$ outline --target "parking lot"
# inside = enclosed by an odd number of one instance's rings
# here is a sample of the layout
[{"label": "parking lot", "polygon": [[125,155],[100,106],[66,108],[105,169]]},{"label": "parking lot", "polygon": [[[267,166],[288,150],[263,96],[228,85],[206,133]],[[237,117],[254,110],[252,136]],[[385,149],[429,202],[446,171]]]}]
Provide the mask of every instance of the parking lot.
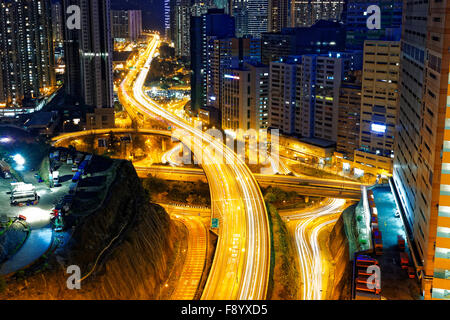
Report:
[{"label": "parking lot", "polygon": [[25,216],[32,229],[38,229],[48,225],[50,222],[52,208],[68,193],[71,180],[73,176],[71,165],[63,164],[58,170],[60,173],[60,184],[58,187],[50,188],[45,182],[39,183],[35,175],[36,172],[30,170],[21,172],[25,183],[29,184],[33,184],[40,199],[38,205],[18,207],[20,206],[10,206],[10,191],[13,180],[0,178],[0,215],[5,215],[9,217],[17,217],[19,214]]},{"label": "parking lot", "polygon": [[395,216],[395,212],[397,209],[393,194],[388,186],[378,187],[373,189],[375,203],[378,211],[379,228],[383,237],[383,255],[375,257],[379,260],[382,274],[381,280],[382,286],[382,295],[389,300],[398,299],[410,300],[415,299],[419,299],[420,295],[420,289],[417,280],[408,278],[407,272],[401,268],[399,255],[400,251],[397,244],[397,236],[400,235],[405,239],[405,232],[404,227],[400,218]]}]

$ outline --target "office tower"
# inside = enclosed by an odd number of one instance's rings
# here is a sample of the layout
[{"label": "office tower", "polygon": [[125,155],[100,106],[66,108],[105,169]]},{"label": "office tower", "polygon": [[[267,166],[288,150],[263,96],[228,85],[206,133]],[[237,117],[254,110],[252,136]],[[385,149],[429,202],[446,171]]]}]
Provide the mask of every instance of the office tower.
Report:
[{"label": "office tower", "polygon": [[290,5],[291,7],[291,0],[269,0],[268,15],[268,32],[280,32],[284,28],[291,27],[290,18],[291,10]]},{"label": "office tower", "polygon": [[296,123],[296,131],[305,137],[318,138],[336,142],[338,133],[339,103],[339,91],[342,81],[346,74],[351,68],[351,54],[343,53],[330,53],[327,55],[304,55],[302,58],[302,63],[297,83],[301,86],[300,94],[296,96],[296,104],[298,109]]},{"label": "office tower", "polygon": [[450,55],[448,49],[450,45],[449,31],[445,26],[449,19],[448,4],[444,2],[431,1],[427,2],[408,2],[403,11],[403,15],[400,98],[399,116],[397,125],[398,129],[395,144],[395,154],[393,180],[402,210],[414,264],[420,272],[422,291],[425,299],[450,299],[450,236],[449,171],[449,139],[448,88],[449,65]]},{"label": "office tower", "polygon": [[35,99],[49,93],[55,85],[54,54],[51,19],[51,5],[49,0],[18,0],[14,1],[2,1],[0,5],[0,94],[1,116],[14,116],[20,113],[34,111],[37,106]]},{"label": "office tower", "polygon": [[340,21],[344,9],[345,1],[347,0],[293,0],[292,3],[291,13],[292,15],[293,26],[300,27],[308,27],[313,25],[319,20],[327,20]]},{"label": "office tower", "polygon": [[345,45],[345,26],[340,23],[321,20],[311,27],[299,28],[288,28],[284,29],[280,32],[262,34],[262,63],[268,64],[272,61],[276,61],[282,57],[312,53],[327,53],[331,51],[344,51]]},{"label": "office tower", "polygon": [[[362,50],[365,40],[379,40],[400,41],[402,18],[402,13],[403,1],[399,0],[380,0],[376,1],[368,0],[348,0],[345,17],[346,35],[347,38],[346,43],[346,49],[353,49]],[[366,11],[372,5],[376,5],[380,7],[380,15],[381,29],[367,29],[367,20],[371,14]]]},{"label": "office tower", "polygon": [[353,160],[354,156],[354,150],[359,148],[361,100],[362,76],[361,71],[356,71],[345,77],[341,84],[340,88],[338,108],[338,134],[337,138],[336,151],[342,153],[344,159]]},{"label": "office tower", "polygon": [[366,40],[364,47],[364,57],[361,106],[360,139],[360,148],[355,150],[354,161],[367,167],[366,171],[370,171],[375,174],[383,170],[387,173],[392,172],[392,161],[394,157],[394,140],[399,101],[400,45],[399,41],[382,41]]},{"label": "office tower", "polygon": [[267,128],[268,105],[269,69],[268,67],[257,62],[252,63],[245,63],[242,67],[231,69],[226,69],[223,80],[222,123],[222,129],[236,130],[241,129],[245,131],[251,129],[257,130]]},{"label": "office tower", "polygon": [[247,4],[248,12],[248,34],[255,38],[261,38],[261,34],[268,31],[268,0],[248,0]]},{"label": "office tower", "polygon": [[248,18],[249,20],[248,11],[248,0],[233,0],[232,2],[231,11],[231,15],[235,18],[236,28],[236,36],[238,37],[242,37],[248,35]]},{"label": "office tower", "polygon": [[66,78],[65,85],[67,94],[79,103],[89,106],[99,108],[108,108],[113,106],[112,60],[112,45],[110,23],[110,0],[93,0],[88,2],[79,0],[64,0],[65,21],[67,21],[66,10],[70,5],[78,5],[83,13],[81,26],[81,30],[65,28],[65,48],[66,70]]},{"label": "office tower", "polygon": [[112,37],[116,40],[124,40],[135,41],[141,36],[142,32],[142,11],[138,10],[111,10],[111,19]]},{"label": "office tower", "polygon": [[62,6],[60,2],[56,2],[51,5],[52,15],[52,23],[53,39],[55,46],[56,46],[63,43],[64,35],[64,29],[65,27],[63,19],[63,15]]},{"label": "office tower", "polygon": [[210,9],[207,14],[197,17],[191,17],[191,26],[190,30],[191,36],[191,68],[192,72],[191,77],[191,105],[194,110],[198,110],[207,105],[207,95],[208,81],[212,76],[211,65],[209,60],[210,52],[214,49],[213,44],[214,40],[234,37],[235,31],[235,27],[234,18],[225,14],[223,10],[219,9]]}]

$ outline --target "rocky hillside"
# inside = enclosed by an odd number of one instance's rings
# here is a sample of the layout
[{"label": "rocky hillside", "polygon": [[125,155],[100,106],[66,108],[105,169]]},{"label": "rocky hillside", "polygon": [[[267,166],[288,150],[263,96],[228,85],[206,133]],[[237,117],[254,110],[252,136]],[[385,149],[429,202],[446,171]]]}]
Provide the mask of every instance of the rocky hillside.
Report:
[{"label": "rocky hillside", "polygon": [[329,238],[328,246],[334,262],[334,286],[333,291],[330,296],[330,299],[335,300],[345,300],[350,299],[351,281],[351,266],[349,256],[349,247],[347,237],[345,232],[343,216],[341,215],[333,228]]},{"label": "rocky hillside", "polygon": [[[122,160],[117,167],[115,178],[109,187],[106,199],[101,209],[90,215],[79,219],[68,245],[62,249],[56,251],[18,275],[7,280],[7,289],[0,295],[1,299],[158,299],[161,285],[168,276],[167,264],[174,253],[174,242],[177,238],[177,231],[164,209],[157,205],[151,204],[131,163]],[[65,282],[70,275],[65,271],[69,265],[79,265],[82,277],[89,275],[81,284],[81,290],[69,290]]]}]

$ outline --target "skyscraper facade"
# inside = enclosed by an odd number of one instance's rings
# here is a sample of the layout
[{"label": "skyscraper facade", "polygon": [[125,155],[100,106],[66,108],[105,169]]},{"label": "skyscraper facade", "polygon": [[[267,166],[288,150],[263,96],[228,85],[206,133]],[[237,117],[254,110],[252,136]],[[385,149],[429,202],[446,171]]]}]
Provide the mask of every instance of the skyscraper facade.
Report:
[{"label": "skyscraper facade", "polygon": [[238,37],[242,37],[246,35],[248,35],[248,23],[249,19],[248,10],[248,0],[233,0],[232,2],[231,9],[231,13],[234,18],[235,18],[236,26],[236,36]]},{"label": "skyscraper facade", "polygon": [[[19,113],[28,112],[24,105],[24,100],[36,99],[49,92],[51,88],[55,86],[54,53],[51,19],[51,4],[49,0],[13,0],[0,2],[0,93],[1,116],[13,116]],[[33,102],[30,106],[32,112],[33,108]]]},{"label": "skyscraper facade", "polygon": [[339,21],[341,20],[344,9],[345,0],[293,0],[292,4],[291,13],[293,24],[293,26],[302,27],[307,27],[311,26],[319,20],[330,20]]},{"label": "skyscraper facade", "polygon": [[450,161],[449,150],[450,140],[448,132],[450,115],[448,111],[449,94],[448,89],[450,32],[445,27],[450,18],[446,3],[437,1],[423,2],[408,1],[404,7],[403,16],[400,97],[400,102],[395,149],[393,179],[401,206],[414,263],[420,272],[423,296],[427,299],[450,299],[450,235],[449,166]]},{"label": "skyscraper facade", "polygon": [[214,52],[214,41],[220,39],[233,38],[235,35],[235,23],[233,17],[224,13],[224,9],[211,9],[206,13],[199,17],[193,16],[190,21],[190,27],[191,39],[190,37],[191,53],[191,105],[194,110],[198,110],[207,105],[208,81],[213,78],[213,71],[211,68],[211,52]]},{"label": "skyscraper facade", "polygon": [[65,44],[66,76],[65,85],[67,94],[80,103],[89,106],[99,108],[113,107],[112,59],[112,48],[110,14],[110,0],[93,0],[88,2],[79,0],[64,0],[65,21],[67,21],[67,8],[71,5],[78,5],[81,9],[81,30],[65,28]]},{"label": "skyscraper facade", "polygon": [[142,12],[139,10],[111,10],[111,21],[112,37],[115,39],[120,39],[132,41],[136,41],[142,33]]},{"label": "skyscraper facade", "polygon": [[[401,33],[402,15],[403,1],[399,0],[348,0],[345,13],[346,39],[347,37],[346,46],[347,49],[355,49],[360,50],[363,48],[365,40],[384,40],[399,41]],[[367,20],[369,16],[368,8],[373,5],[377,5],[380,9],[380,29],[367,29]]]},{"label": "skyscraper facade", "polygon": [[275,61],[282,57],[312,53],[323,53],[344,51],[345,47],[345,28],[343,24],[329,21],[320,21],[311,27],[286,28],[279,32],[270,32],[262,34],[262,62],[268,65],[271,61]]},{"label": "skyscraper facade", "polygon": [[224,75],[223,86],[222,119],[222,128],[232,130],[241,129],[245,131],[251,129],[257,130],[267,128],[267,109],[269,82],[269,71],[268,67],[257,62],[252,63],[245,63],[242,67],[231,69],[225,69]]},{"label": "skyscraper facade", "polygon": [[268,11],[269,7],[268,0],[248,0],[247,6],[248,10],[248,34],[255,38],[261,38],[261,34],[268,31]]},{"label": "skyscraper facade", "polygon": [[360,124],[360,148],[354,152],[355,161],[375,170],[385,170],[387,173],[392,172],[392,163],[394,156],[394,141],[399,102],[400,47],[400,42],[396,41],[386,41],[366,40],[364,47],[364,58],[362,88],[361,121]]},{"label": "skyscraper facade", "polygon": [[291,15],[290,17],[291,11],[291,0],[269,0],[268,15],[268,32],[280,32],[284,28],[291,27]]},{"label": "skyscraper facade", "polygon": [[344,159],[353,160],[354,156],[354,150],[359,148],[360,138],[360,123],[361,101],[361,81],[362,79],[360,71],[347,75],[341,84],[339,97],[338,112],[338,134],[336,146],[336,151],[340,152],[344,158]]}]

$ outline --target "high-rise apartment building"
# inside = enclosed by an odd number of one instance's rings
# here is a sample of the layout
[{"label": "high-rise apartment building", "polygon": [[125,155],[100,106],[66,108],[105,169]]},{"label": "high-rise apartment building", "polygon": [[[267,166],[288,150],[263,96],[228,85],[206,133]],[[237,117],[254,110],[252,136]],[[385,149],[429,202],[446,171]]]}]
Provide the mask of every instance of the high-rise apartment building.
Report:
[{"label": "high-rise apartment building", "polygon": [[[82,16],[81,30],[65,28],[65,46],[66,76],[65,85],[67,94],[80,103],[89,106],[97,108],[108,108],[113,106],[112,58],[112,54],[113,50],[111,37],[110,10],[110,0],[92,0],[88,2],[79,0],[64,0],[64,13],[69,5],[78,5],[81,9]],[[69,18],[65,15],[65,21]]]},{"label": "high-rise apartment building", "polygon": [[272,61],[276,61],[282,57],[312,53],[323,53],[344,51],[345,45],[345,26],[340,23],[321,20],[311,27],[293,28],[288,28],[284,29],[280,32],[270,32],[262,34],[262,62],[268,64]]},{"label": "high-rise apartment building", "polygon": [[291,0],[269,0],[268,13],[268,32],[280,32],[284,28],[291,27]]},{"label": "high-rise apartment building", "polygon": [[241,129],[245,131],[251,129],[257,130],[267,128],[269,81],[269,68],[257,62],[252,63],[246,63],[241,67],[233,69],[226,69],[223,77],[222,128],[232,130]]},{"label": "high-rise apartment building", "polygon": [[297,75],[301,66],[301,57],[289,57],[287,58],[283,58],[278,61],[274,61],[270,63],[269,112],[269,127],[279,129],[281,133],[288,134],[299,134],[299,128],[297,121],[299,120],[296,114],[297,109],[296,104],[296,89],[298,84],[297,79]]},{"label": "high-rise apartment building", "polygon": [[384,170],[388,173],[392,172],[392,163],[394,156],[394,143],[396,124],[399,105],[399,86],[400,64],[400,41],[384,41],[366,40],[364,47],[364,57],[361,106],[360,139],[360,148],[355,151],[354,160],[358,163],[367,166],[367,171],[378,172]]},{"label": "high-rise apartment building", "polygon": [[112,37],[115,39],[122,39],[132,41],[136,41],[142,33],[142,11],[138,10],[111,10],[111,19]]},{"label": "high-rise apartment building", "polygon": [[296,103],[298,110],[296,124],[296,130],[304,137],[318,138],[336,142],[338,134],[339,98],[341,82],[347,73],[351,68],[351,63],[350,54],[344,53],[330,53],[327,55],[304,55],[297,82],[300,87],[300,93],[296,97]]},{"label": "high-rise apartment building", "polygon": [[319,20],[327,20],[340,21],[344,10],[344,5],[346,0],[292,0],[291,14],[292,16],[293,26],[300,27],[307,27],[311,26]]},{"label": "high-rise apartment building", "polygon": [[342,153],[344,159],[353,160],[354,156],[354,150],[359,148],[360,124],[361,100],[362,78],[361,71],[357,71],[345,77],[341,84],[340,88],[338,108],[338,133],[336,147],[336,151]]},{"label": "high-rise apartment building", "polygon": [[0,106],[0,116],[14,116],[19,113],[29,112],[35,109],[34,99],[38,98],[47,93],[55,86],[54,53],[51,19],[51,4],[49,0],[9,0],[0,2]]},{"label": "high-rise apartment building", "polygon": [[450,234],[449,167],[450,159],[449,152],[450,138],[449,131],[450,115],[448,111],[449,94],[448,90],[450,33],[447,27],[450,17],[447,3],[439,1],[407,1],[404,6],[403,15],[400,98],[400,102],[395,149],[393,179],[399,201],[401,205],[414,263],[420,272],[420,279],[422,283],[422,292],[425,299],[450,299]]},{"label": "high-rise apartment building", "polygon": [[248,0],[232,0],[231,11],[231,15],[235,18],[236,26],[236,36],[238,37],[242,37],[248,35],[248,23],[249,19],[248,10]]},{"label": "high-rise apartment building", "polygon": [[269,0],[248,0],[247,4],[248,12],[248,35],[249,35],[255,38],[261,38],[261,34],[268,31],[268,11],[269,3],[268,5]]},{"label": "high-rise apartment building", "polygon": [[194,111],[208,105],[208,101],[207,97],[208,91],[208,83],[213,77],[213,73],[210,60],[211,52],[214,52],[214,41],[221,39],[233,38],[235,34],[235,23],[233,17],[224,13],[223,9],[211,9],[206,13],[199,17],[193,16],[190,21],[191,25],[190,31],[191,35],[190,39],[191,49],[191,105]]},{"label": "high-rise apartment building", "polygon": [[55,44],[55,46],[63,43],[64,35],[64,29],[65,25],[64,24],[63,17],[62,6],[60,2],[56,2],[51,5],[52,15],[52,22],[53,40]]},{"label": "high-rise apartment building", "polygon": [[182,57],[189,57],[190,53],[190,19],[192,14],[192,10],[190,6],[183,6],[181,5],[174,8],[175,21],[174,40],[175,51],[177,56]]},{"label": "high-rise apartment building", "polygon": [[[383,40],[398,41],[401,35],[402,13],[403,1],[399,0],[348,0],[346,8],[345,17],[346,35],[347,39],[346,48],[352,50],[362,50],[365,40]],[[370,6],[377,5],[380,9],[380,28],[368,29],[367,26],[367,20],[372,13],[367,12]]]},{"label": "high-rise apartment building", "polygon": [[270,71],[269,126],[278,129],[283,133],[296,135],[308,138],[318,138],[333,141],[337,141],[339,88],[344,75],[351,69],[351,54],[343,53],[331,53],[320,55],[306,54],[302,56],[293,56],[282,58],[278,61],[271,62]]}]

